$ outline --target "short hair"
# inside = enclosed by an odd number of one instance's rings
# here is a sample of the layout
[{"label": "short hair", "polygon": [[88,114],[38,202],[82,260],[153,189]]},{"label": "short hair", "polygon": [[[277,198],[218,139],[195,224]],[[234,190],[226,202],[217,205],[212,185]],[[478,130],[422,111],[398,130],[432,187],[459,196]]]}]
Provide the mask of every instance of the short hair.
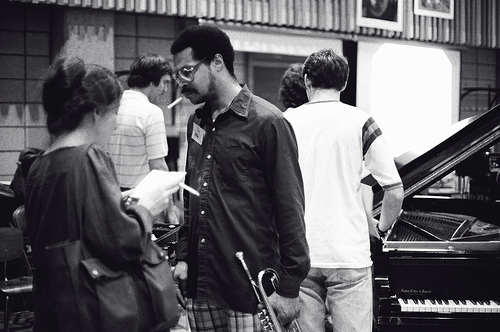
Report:
[{"label": "short hair", "polygon": [[285,108],[284,109],[297,107],[309,101],[306,92],[303,76],[303,63],[292,63],[287,69],[282,77],[279,92],[279,97],[280,101]]},{"label": "short hair", "polygon": [[172,69],[167,61],[162,56],[152,53],[142,55],[131,64],[129,76],[127,82],[128,86],[132,88],[142,88],[147,87],[151,82],[156,86],[159,85],[162,77],[168,74],[172,75]]},{"label": "short hair", "polygon": [[343,91],[346,86],[349,73],[349,66],[347,60],[344,56],[338,54],[331,49],[323,49],[310,55],[305,62],[303,71],[311,81],[312,88],[333,89],[339,91]]},{"label": "short hair", "polygon": [[47,126],[49,133],[57,135],[77,128],[80,124],[85,114],[92,112],[97,108],[103,109],[119,100],[123,91],[121,84],[113,73],[107,69],[98,65],[90,64],[86,64],[80,59],[76,57],[59,57],[50,68],[44,80],[42,88],[42,102],[47,115]]},{"label": "short hair", "polygon": [[212,61],[217,53],[222,55],[225,66],[230,74],[234,77],[234,67],[235,53],[228,35],[220,29],[214,26],[206,25],[190,26],[181,32],[181,33],[173,43],[171,47],[171,53],[174,55],[188,48],[192,48],[193,52],[193,58],[197,60],[205,59],[207,61]]}]

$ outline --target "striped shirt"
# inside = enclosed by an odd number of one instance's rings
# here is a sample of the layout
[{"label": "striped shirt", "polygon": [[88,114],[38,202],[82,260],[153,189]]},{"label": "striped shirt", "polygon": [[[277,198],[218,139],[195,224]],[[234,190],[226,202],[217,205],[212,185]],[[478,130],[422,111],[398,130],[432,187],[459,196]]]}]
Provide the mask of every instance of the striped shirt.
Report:
[{"label": "striped shirt", "polygon": [[131,90],[125,90],[121,100],[117,118],[117,127],[112,135],[108,146],[108,150],[115,165],[120,187],[134,188],[150,171],[149,164],[149,160],[165,157],[168,153],[168,149],[166,131],[164,120],[163,111],[157,106],[149,102],[147,96],[140,92]]}]

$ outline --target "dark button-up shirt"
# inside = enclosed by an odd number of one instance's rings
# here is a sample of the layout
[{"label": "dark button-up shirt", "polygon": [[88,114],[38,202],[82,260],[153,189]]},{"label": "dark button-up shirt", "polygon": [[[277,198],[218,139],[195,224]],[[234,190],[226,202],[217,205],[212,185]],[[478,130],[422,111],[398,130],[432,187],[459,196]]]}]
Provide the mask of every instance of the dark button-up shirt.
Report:
[{"label": "dark button-up shirt", "polygon": [[242,251],[253,279],[257,281],[258,272],[266,268],[274,268],[280,277],[277,293],[287,297],[298,297],[300,283],[307,275],[310,263],[305,235],[303,183],[299,166],[296,140],[291,126],[276,107],[252,94],[245,85],[226,111],[212,121],[212,112],[207,104],[190,116],[187,129],[188,147],[186,183],[200,192],[199,198],[185,191],[186,223],[180,228],[177,249],[177,259],[188,262],[188,297],[207,301],[214,305],[244,312],[255,312],[257,300],[240,261],[235,256],[235,252]]}]

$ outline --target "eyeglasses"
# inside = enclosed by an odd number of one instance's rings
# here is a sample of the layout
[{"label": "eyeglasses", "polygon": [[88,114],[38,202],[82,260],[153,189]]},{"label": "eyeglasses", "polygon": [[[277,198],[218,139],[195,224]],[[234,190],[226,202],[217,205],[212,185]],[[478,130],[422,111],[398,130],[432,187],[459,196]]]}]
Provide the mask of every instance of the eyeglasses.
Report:
[{"label": "eyeglasses", "polygon": [[194,79],[194,75],[203,62],[205,61],[206,57],[193,66],[186,66],[181,68],[172,74],[172,78],[178,83],[176,84],[181,84],[181,80],[183,80],[187,82],[192,82]]}]

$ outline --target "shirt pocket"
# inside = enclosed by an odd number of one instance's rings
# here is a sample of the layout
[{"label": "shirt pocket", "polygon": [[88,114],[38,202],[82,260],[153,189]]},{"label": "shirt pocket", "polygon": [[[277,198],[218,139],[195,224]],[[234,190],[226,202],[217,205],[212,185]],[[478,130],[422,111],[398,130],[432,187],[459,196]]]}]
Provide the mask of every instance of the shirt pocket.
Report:
[{"label": "shirt pocket", "polygon": [[240,147],[230,146],[221,146],[216,149],[216,160],[218,163],[218,172],[222,183],[232,186],[249,181],[249,166],[251,153],[246,149]]}]

